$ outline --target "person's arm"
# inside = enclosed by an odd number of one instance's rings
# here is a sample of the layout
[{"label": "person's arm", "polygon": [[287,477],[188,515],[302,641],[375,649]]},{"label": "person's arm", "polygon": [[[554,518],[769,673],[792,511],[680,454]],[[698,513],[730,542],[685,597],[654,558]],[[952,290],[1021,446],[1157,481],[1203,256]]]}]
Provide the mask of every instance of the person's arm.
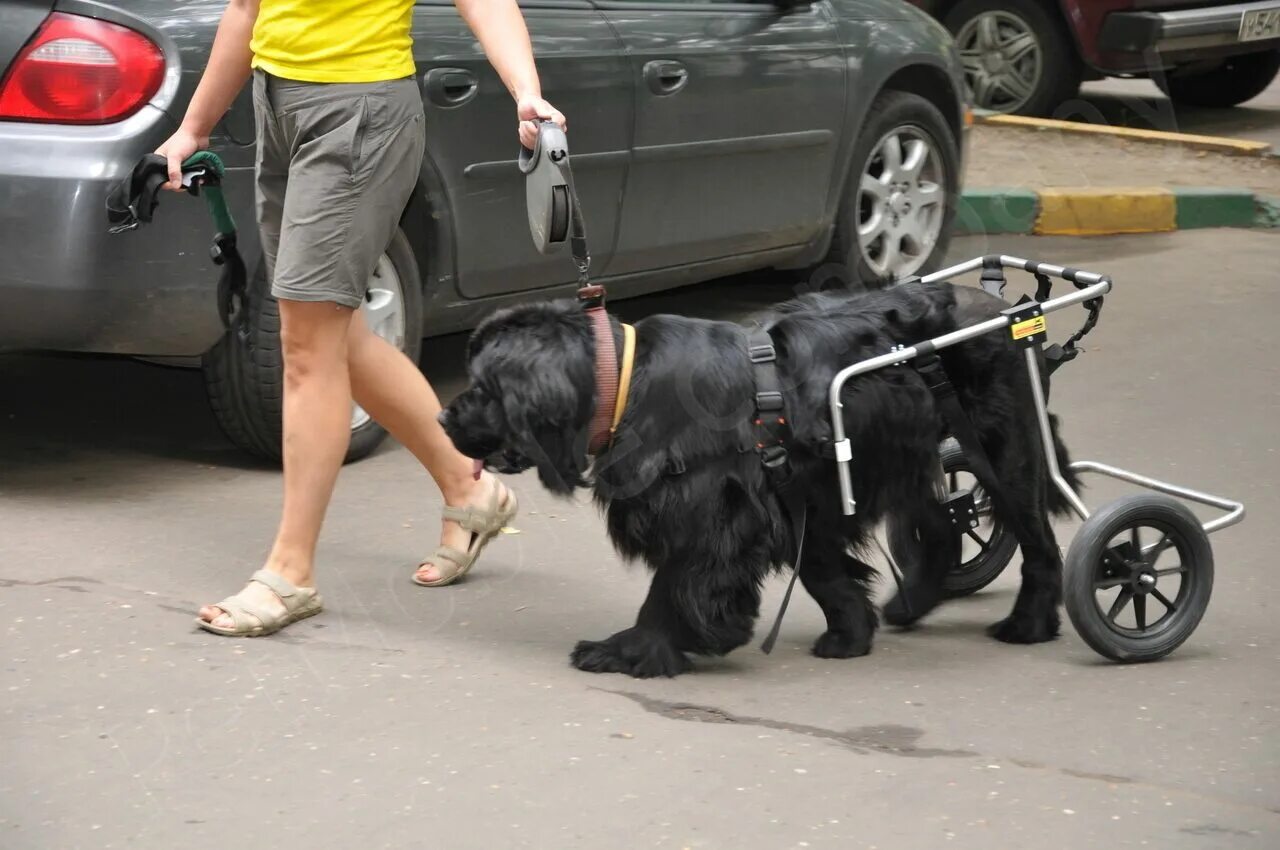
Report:
[{"label": "person's arm", "polygon": [[515,0],[455,0],[456,7],[483,48],[489,61],[501,78],[516,102],[520,141],[526,148],[532,148],[537,136],[535,119],[550,120],[566,128],[565,116],[543,99],[526,24]]},{"label": "person's arm", "polygon": [[208,146],[210,132],[229,108],[251,73],[252,53],[250,47],[253,28],[258,14],[259,0],[231,0],[222,16],[205,70],[178,129],[156,152],[167,157],[170,182],[165,187],[175,190],[181,189],[181,163],[195,152]]}]

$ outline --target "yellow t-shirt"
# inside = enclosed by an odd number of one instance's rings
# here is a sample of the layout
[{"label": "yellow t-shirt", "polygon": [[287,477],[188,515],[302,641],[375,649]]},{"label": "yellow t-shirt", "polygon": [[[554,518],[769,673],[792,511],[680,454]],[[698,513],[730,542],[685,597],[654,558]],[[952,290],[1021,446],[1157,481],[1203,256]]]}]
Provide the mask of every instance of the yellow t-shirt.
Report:
[{"label": "yellow t-shirt", "polygon": [[391,80],[413,75],[415,71],[410,32],[414,0],[261,0],[252,38],[253,66],[281,78],[306,82],[347,83]]}]

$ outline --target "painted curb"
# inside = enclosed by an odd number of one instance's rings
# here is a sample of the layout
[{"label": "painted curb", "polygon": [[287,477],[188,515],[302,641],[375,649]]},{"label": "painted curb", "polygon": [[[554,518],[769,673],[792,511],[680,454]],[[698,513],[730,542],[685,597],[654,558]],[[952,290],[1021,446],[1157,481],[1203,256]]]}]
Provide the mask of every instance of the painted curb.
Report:
[{"label": "painted curb", "polygon": [[962,195],[956,214],[956,231],[960,234],[984,234],[1097,235],[1168,232],[1173,230],[1216,227],[1280,227],[1280,199],[1261,197],[1247,189],[1135,187],[1113,188],[1047,188],[1039,190],[1000,188],[969,188]]},{"label": "painted curb", "polygon": [[1195,149],[1215,151],[1232,155],[1263,156],[1270,152],[1272,146],[1267,143],[1233,138],[1142,129],[1110,125],[1009,115],[976,113],[974,119],[977,124],[1084,134],[1103,135],[1134,141],[1164,144],[1177,144]]}]

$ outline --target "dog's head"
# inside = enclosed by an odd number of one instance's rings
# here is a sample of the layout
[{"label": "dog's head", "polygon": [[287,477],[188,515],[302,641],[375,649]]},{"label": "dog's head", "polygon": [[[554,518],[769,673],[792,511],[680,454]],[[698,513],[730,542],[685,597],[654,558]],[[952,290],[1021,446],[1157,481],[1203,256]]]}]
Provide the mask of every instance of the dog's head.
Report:
[{"label": "dog's head", "polygon": [[536,466],[541,482],[551,491],[565,495],[583,484],[588,429],[595,405],[594,341],[589,319],[576,299],[528,304],[496,312],[476,329],[467,347],[469,387],[441,412],[440,422],[458,450],[501,472],[516,472]]}]

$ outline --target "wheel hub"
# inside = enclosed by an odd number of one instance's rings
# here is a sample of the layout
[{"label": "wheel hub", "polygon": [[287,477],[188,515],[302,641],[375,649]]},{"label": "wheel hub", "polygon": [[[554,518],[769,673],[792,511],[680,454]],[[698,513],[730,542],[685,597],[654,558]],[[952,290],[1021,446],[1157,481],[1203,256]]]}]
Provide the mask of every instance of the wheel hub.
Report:
[{"label": "wheel hub", "polygon": [[888,204],[891,211],[895,216],[904,216],[910,212],[912,208],[910,199],[905,191],[898,191],[891,194]]},{"label": "wheel hub", "polygon": [[1132,585],[1135,593],[1147,594],[1154,590],[1158,582],[1158,578],[1153,569],[1145,568],[1136,569],[1132,581]]}]

